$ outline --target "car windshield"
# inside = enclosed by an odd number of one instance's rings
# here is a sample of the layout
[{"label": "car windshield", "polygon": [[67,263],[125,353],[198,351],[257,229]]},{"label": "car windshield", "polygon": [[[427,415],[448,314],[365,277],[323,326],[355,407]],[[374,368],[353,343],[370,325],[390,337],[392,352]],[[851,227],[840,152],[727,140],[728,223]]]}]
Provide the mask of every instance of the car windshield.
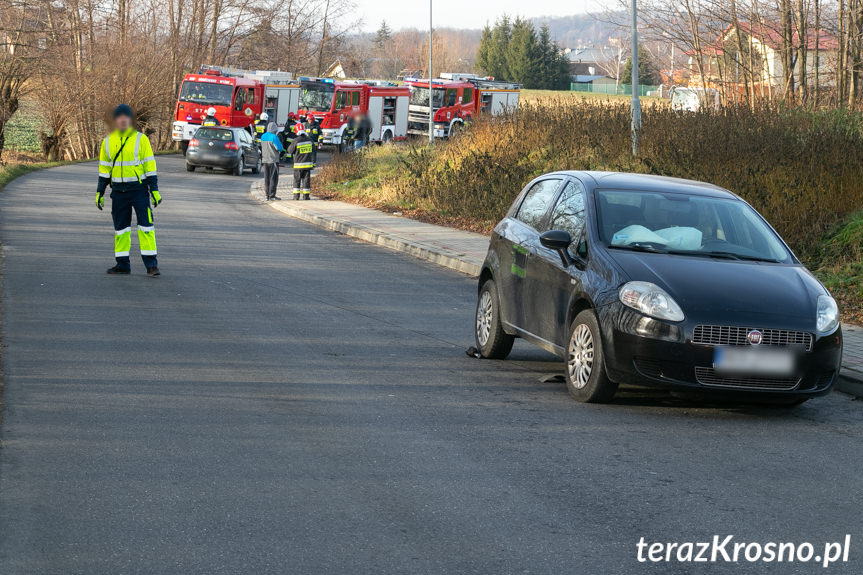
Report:
[{"label": "car windshield", "polygon": [[180,101],[189,102],[205,105],[209,105],[230,106],[233,93],[233,87],[229,85],[190,81],[185,81],[182,85],[179,98]]},{"label": "car windshield", "polygon": [[599,190],[597,194],[599,233],[603,242],[610,248],[718,258],[776,262],[791,262],[791,255],[775,233],[750,206],[740,200],[673,193]]},{"label": "car windshield", "polygon": [[[428,87],[416,86],[411,86],[410,104],[427,107],[429,104],[429,92]],[[432,90],[433,94],[433,104],[436,109],[442,106],[444,99],[444,90],[439,88],[435,88]]]},{"label": "car windshield", "polygon": [[299,109],[306,110],[326,112],[331,109],[335,89],[333,85],[323,85],[303,84],[300,97]]},{"label": "car windshield", "polygon": [[206,140],[229,141],[233,141],[233,133],[231,130],[205,127],[197,130],[194,137],[199,140]]}]

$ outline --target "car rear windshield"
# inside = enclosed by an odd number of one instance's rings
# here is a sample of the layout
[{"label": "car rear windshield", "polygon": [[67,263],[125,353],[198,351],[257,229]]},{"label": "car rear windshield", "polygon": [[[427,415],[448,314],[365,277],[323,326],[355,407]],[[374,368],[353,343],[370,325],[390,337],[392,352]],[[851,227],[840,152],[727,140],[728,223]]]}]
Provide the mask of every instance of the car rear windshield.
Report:
[{"label": "car rear windshield", "polygon": [[204,140],[233,141],[233,133],[231,130],[214,128],[208,128],[199,128],[195,135],[196,139]]},{"label": "car rear windshield", "polygon": [[741,200],[675,193],[599,190],[597,194],[599,232],[603,242],[610,248],[663,252],[672,254],[781,262],[790,262],[793,257],[775,233],[752,208]]}]

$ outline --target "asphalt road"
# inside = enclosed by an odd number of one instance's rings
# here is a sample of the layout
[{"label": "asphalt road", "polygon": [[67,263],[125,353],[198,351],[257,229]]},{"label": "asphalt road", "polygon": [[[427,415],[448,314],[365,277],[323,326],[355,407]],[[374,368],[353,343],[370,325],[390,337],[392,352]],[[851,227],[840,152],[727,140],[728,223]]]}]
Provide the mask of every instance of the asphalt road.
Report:
[{"label": "asphalt road", "polygon": [[155,211],[162,278],[148,279],[138,258],[131,277],[106,277],[113,256],[110,217],[93,206],[96,165],[82,164],[42,171],[17,180],[0,193],[0,238],[3,244],[2,336],[5,390],[0,457],[0,574],[24,574],[454,574],[813,573],[825,571],[815,564],[730,565],[638,563],[637,541],[702,541],[733,534],[736,541],[824,543],[852,535],[850,562],[828,572],[860,573],[863,565],[863,405],[837,393],[790,410],[690,403],[655,392],[625,392],[614,405],[581,405],[569,399],[563,383],[540,379],[563,371],[556,358],[519,343],[511,361],[496,362],[468,359],[476,283],[469,278],[291,220],[249,199],[250,177],[184,172],[178,157],[159,157],[164,205]]}]

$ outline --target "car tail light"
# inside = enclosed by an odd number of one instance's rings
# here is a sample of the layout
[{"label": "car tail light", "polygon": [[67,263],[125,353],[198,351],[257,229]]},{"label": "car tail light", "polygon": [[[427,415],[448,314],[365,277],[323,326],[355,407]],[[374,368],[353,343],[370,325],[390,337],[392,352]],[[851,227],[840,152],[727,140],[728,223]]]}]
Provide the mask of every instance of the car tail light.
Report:
[{"label": "car tail light", "polygon": [[197,147],[199,146],[199,142],[197,139],[193,138],[189,141],[189,147]]},{"label": "car tail light", "polygon": [[226,142],[224,146],[226,149],[233,150],[238,150],[239,148],[237,143],[233,142]]}]

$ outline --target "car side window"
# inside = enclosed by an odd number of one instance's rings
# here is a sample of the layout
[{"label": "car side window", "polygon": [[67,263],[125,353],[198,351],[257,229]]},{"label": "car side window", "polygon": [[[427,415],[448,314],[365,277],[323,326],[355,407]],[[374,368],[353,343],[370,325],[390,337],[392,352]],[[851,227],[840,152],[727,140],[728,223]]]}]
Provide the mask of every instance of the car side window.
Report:
[{"label": "car side window", "polygon": [[520,207],[516,216],[517,219],[539,231],[544,231],[540,229],[544,218],[549,206],[553,200],[555,193],[560,185],[561,179],[546,179],[538,182],[528,191]]},{"label": "car side window", "polygon": [[574,180],[567,183],[553,211],[549,225],[549,229],[567,231],[575,243],[579,240],[583,232],[585,224],[585,190],[582,183]]}]

